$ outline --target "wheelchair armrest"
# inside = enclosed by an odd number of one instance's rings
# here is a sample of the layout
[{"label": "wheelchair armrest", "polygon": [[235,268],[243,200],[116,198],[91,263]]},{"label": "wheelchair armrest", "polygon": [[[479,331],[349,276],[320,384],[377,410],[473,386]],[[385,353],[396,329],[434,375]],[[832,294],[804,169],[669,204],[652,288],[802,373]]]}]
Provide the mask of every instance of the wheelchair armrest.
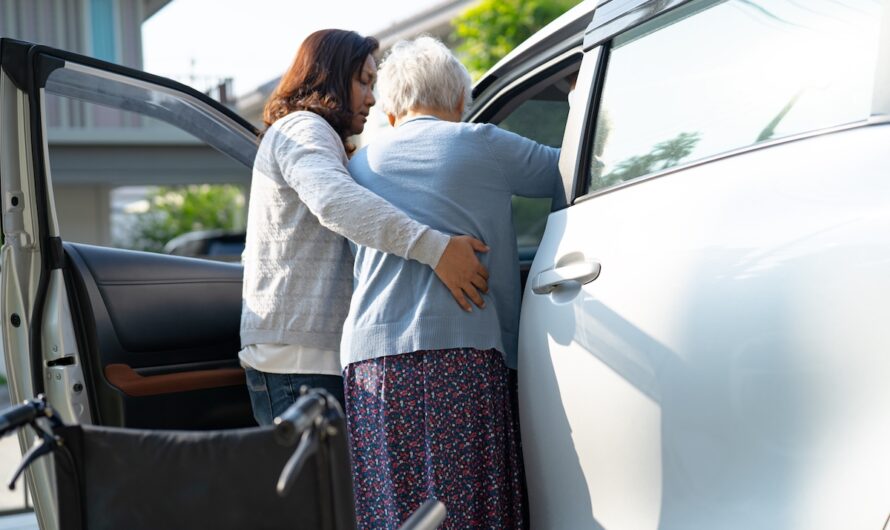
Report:
[{"label": "wheelchair armrest", "polygon": [[444,520],[447,514],[446,508],[444,504],[436,499],[427,499],[399,528],[399,530],[435,530]]}]

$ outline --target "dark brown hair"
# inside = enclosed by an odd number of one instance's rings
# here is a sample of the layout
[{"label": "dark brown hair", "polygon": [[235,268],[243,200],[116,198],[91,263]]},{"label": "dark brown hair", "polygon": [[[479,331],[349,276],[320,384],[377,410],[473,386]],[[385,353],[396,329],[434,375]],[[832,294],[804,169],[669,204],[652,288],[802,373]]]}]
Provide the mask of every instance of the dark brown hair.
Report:
[{"label": "dark brown hair", "polygon": [[313,112],[323,117],[337,132],[344,141],[351,134],[350,127],[354,116],[351,110],[351,90],[353,76],[360,72],[367,57],[375,52],[380,44],[372,37],[363,37],[356,32],[334,29],[315,31],[303,41],[291,66],[284,75],[265,106],[263,117],[266,128],[279,119],[295,111],[304,110]]}]

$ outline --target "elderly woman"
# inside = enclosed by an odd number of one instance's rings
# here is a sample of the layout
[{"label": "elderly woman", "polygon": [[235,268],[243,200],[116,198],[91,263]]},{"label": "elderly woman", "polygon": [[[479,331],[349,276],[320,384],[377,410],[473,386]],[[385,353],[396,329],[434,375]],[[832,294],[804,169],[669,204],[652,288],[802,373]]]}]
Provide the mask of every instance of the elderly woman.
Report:
[{"label": "elderly woman", "polygon": [[352,285],[352,257],[345,238],[423,263],[440,278],[459,304],[470,310],[465,295],[479,305],[483,302],[476,290],[486,290],[486,272],[474,255],[474,250],[484,251],[484,243],[465,236],[449,237],[412,219],[354,182],[346,170],[347,154],[354,151],[347,137],[361,133],[370,108],[376,102],[372,92],[377,70],[374,55],[378,41],[351,31],[330,29],[314,32],[301,44],[295,59],[264,108],[265,131],[254,164],[245,250],[240,359],[244,367],[256,422],[269,425],[296,400],[302,386],[323,387],[343,402],[343,382],[338,358],[341,326],[348,308]]},{"label": "elderly woman", "polygon": [[445,46],[428,36],[395,45],[379,72],[378,85],[382,107],[393,128],[381,139],[355,155],[348,168],[356,180],[418,221],[445,233],[468,234],[490,243],[491,252],[482,259],[492,275],[485,307],[468,314],[452,303],[448,291],[420,264],[361,245],[356,247],[355,287],[341,345],[341,363],[345,366],[346,405],[355,475],[356,505],[360,528],[394,528],[428,497],[440,499],[448,508],[447,528],[513,528],[522,526],[523,498],[518,426],[511,415],[508,368],[515,368],[520,295],[517,251],[511,216],[511,196],[551,197],[559,185],[558,151],[489,125],[459,123],[471,96],[470,75]]}]

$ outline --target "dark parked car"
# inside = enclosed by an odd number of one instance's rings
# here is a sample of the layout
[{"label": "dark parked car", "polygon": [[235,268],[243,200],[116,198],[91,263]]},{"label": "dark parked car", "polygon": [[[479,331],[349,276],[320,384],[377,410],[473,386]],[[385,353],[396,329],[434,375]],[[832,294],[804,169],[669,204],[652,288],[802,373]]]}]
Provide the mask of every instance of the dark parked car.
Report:
[{"label": "dark parked car", "polygon": [[169,241],[164,248],[165,252],[172,255],[195,257],[231,262],[239,262],[244,249],[246,233],[242,232],[235,233],[218,230],[209,230],[191,232],[181,235]]}]

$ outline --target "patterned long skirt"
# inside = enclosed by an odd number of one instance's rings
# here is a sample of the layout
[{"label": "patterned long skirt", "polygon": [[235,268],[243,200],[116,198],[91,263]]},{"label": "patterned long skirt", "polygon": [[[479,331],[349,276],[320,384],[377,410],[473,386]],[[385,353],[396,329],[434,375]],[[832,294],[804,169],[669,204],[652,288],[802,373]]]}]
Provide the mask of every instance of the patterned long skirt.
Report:
[{"label": "patterned long skirt", "polygon": [[346,410],[353,463],[358,527],[364,529],[395,529],[428,498],[436,498],[445,504],[448,515],[442,528],[453,529],[487,528],[524,528],[524,487],[518,424],[511,404],[510,377],[499,352],[495,350],[453,349],[407,353],[352,363],[344,371]]}]

